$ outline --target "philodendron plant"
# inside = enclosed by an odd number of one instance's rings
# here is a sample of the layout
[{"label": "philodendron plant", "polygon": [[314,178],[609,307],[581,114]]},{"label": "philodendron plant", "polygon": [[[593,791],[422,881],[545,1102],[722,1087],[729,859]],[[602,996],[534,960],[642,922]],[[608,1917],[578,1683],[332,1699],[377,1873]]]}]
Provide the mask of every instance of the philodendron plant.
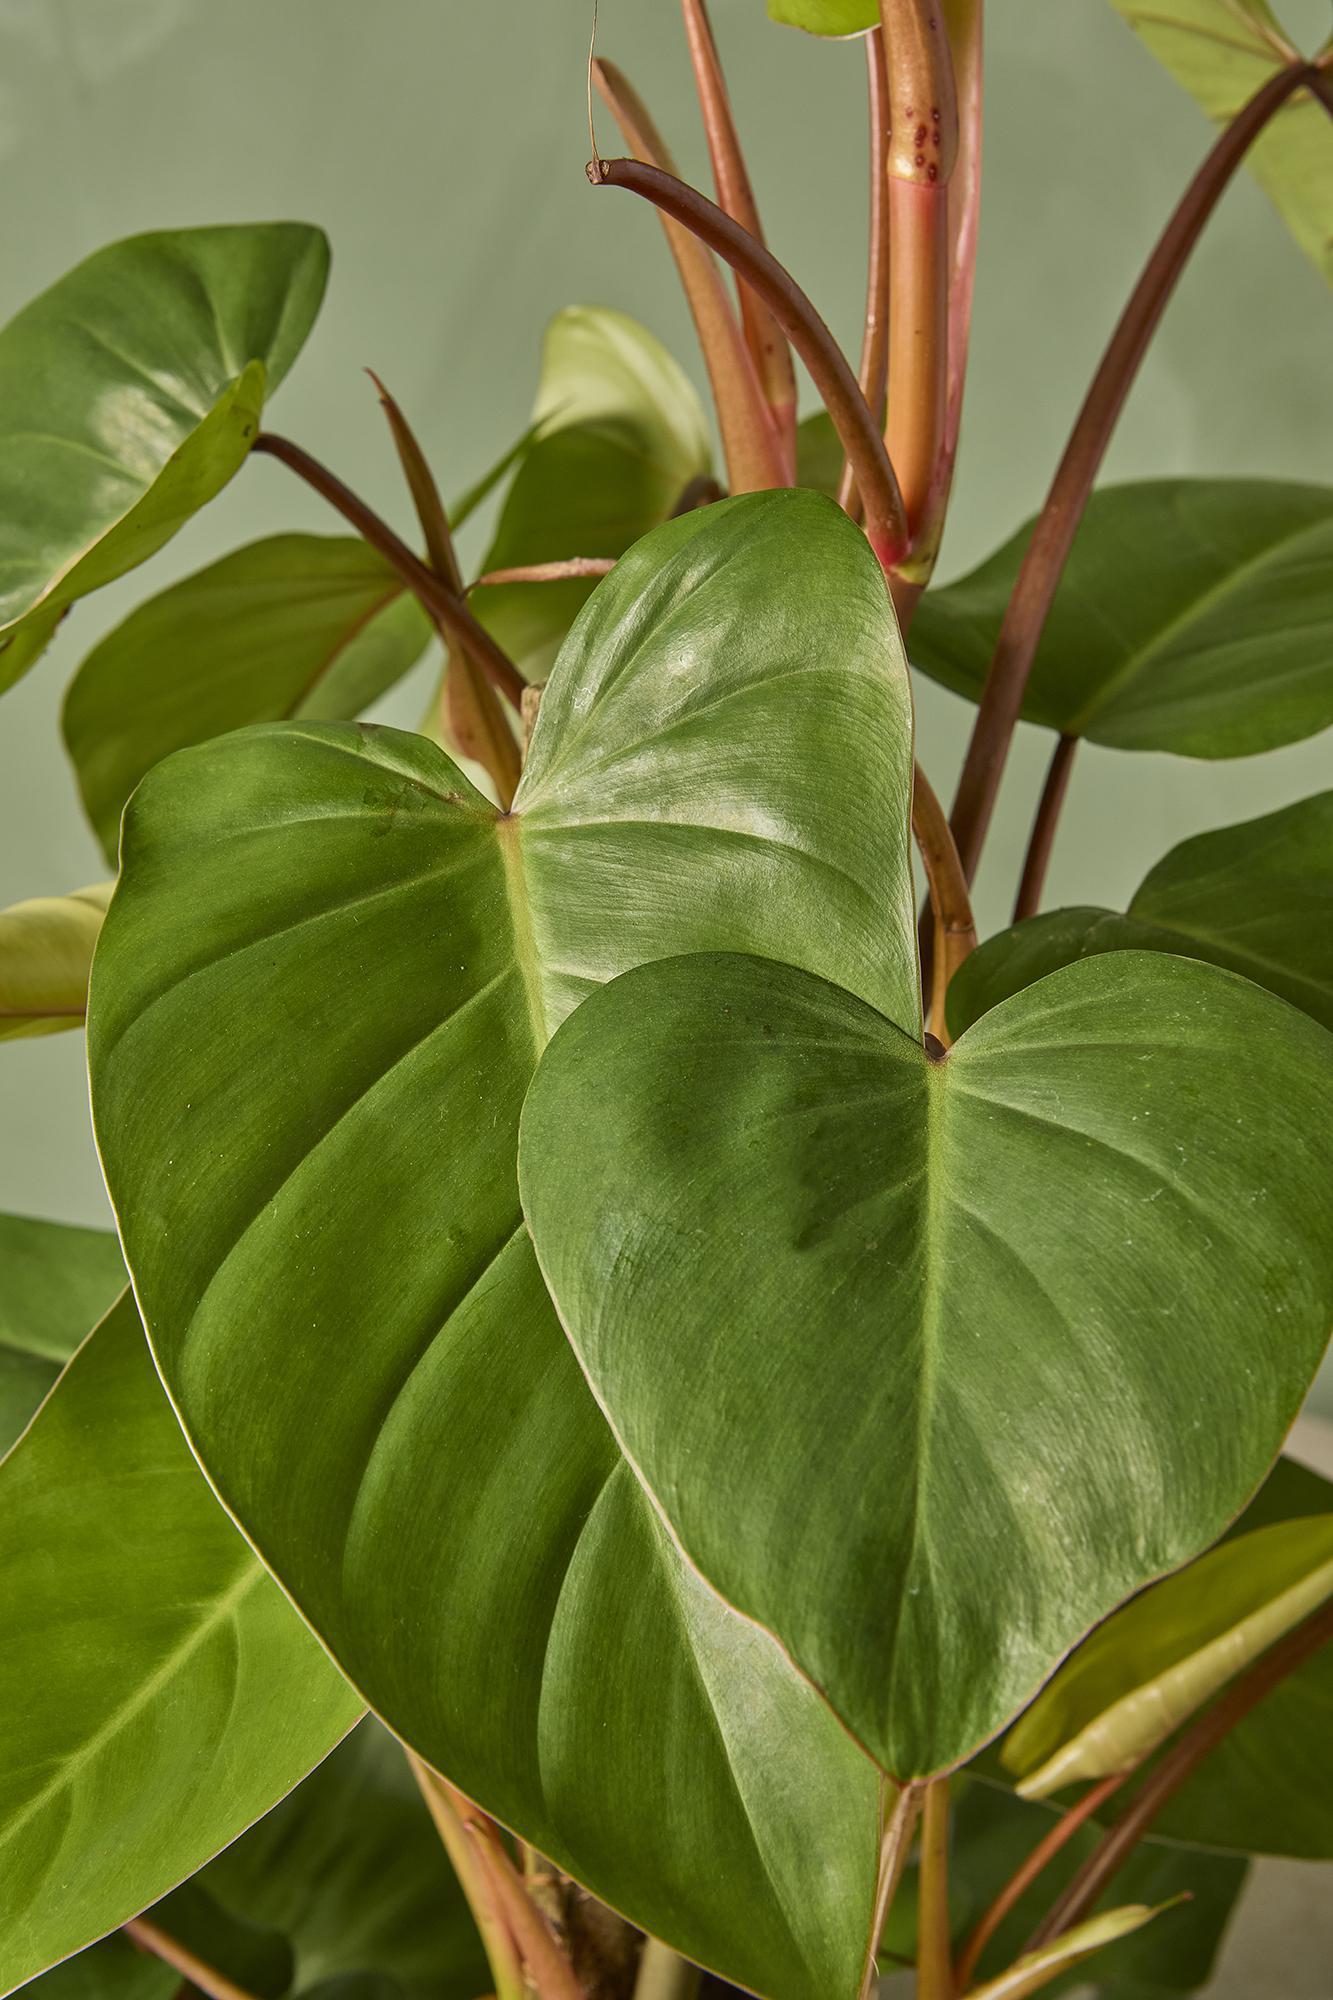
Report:
[{"label": "philodendron plant", "polygon": [[[1079,741],[1217,759],[1293,743],[1333,723],[1333,490],[1233,478],[1093,488],[1117,416],[1178,274],[1231,174],[1249,157],[1301,244],[1326,266],[1333,225],[1333,65],[1298,53],[1262,0],[1116,2],[1222,127],[1128,301],[1039,515],[970,577],[932,588],[959,432],[981,185],[981,0],[770,0],[770,12],[867,63],[872,201],[864,347],[855,370],[763,238],[703,0],[683,0],[718,201],[676,179],[644,103],[609,61],[591,71],[628,150],[587,170],[658,207],[695,316],[722,449],[684,371],[649,332],[612,309],[570,308],[548,328],[533,427],[452,507],[401,407],[379,388],[417,529],[406,541],[304,448],[269,429],[267,403],[311,331],[328,266],[320,231],[292,223],[154,233],[100,250],[0,332],[0,686],[30,670],[83,596],[144,563],[257,453],[313,486],[351,531],[253,541],[150,597],[83,657],[65,699],[64,740],[113,880],[0,912],[0,1032],[18,1038],[86,1024],[95,1132],[119,1234],[0,1217],[0,1991],[40,1984],[46,2000],[272,2000],[333,1988],[382,2000],[662,2000],[741,1987],[772,2000],[866,2000],[880,1974],[913,1967],[918,2000],[1006,1999],[1080,1982],[1146,2000],[1202,1986],[1253,1854],[1333,1857],[1333,1487],[1281,1453],[1333,1320],[1333,792],[1185,842],[1156,865],[1126,911],[1041,908],[1045,870]],[[1055,735],[1011,928],[977,946],[968,891],[1019,718]],[[913,759],[912,671],[976,704],[952,814]],[[356,721],[439,637],[444,668],[419,733]],[[453,534],[489,498],[498,525],[470,583]],[[798,424],[795,356],[824,407]]]}]

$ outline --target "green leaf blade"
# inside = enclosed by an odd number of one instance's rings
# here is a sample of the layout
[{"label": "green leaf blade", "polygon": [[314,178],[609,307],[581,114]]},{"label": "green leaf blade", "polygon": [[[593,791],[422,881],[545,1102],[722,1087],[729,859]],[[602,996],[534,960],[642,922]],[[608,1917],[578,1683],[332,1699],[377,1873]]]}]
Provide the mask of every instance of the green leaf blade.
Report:
[{"label": "green leaf blade", "polygon": [[124,1289],[127,1280],[117,1238],[110,1232],[0,1213],[0,1454],[4,1454],[19,1436],[89,1329],[109,1310]]},{"label": "green leaf blade", "polygon": [[92,255],[25,308],[0,334],[0,686],[7,686],[31,664],[63,607],[145,560],[233,476],[254,442],[265,395],[279,384],[303,343],[322,299],[329,254],[322,233],[297,223],[159,233],[129,239]]}]

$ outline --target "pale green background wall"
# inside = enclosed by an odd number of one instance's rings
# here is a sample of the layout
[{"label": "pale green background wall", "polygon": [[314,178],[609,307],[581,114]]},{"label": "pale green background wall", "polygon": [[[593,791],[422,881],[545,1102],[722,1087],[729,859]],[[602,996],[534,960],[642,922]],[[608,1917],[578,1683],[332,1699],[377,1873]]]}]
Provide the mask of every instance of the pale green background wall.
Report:
[{"label": "pale green background wall", "polygon": [[[274,417],[402,518],[391,457],[361,365],[376,365],[417,420],[450,489],[462,486],[524,423],[543,318],[569,300],[614,303],[646,319],[700,372],[655,220],[631,197],[586,186],[583,77],[590,0],[0,0],[0,316],[106,239],[150,226],[295,215],[324,223],[336,246],[332,290],[315,337]],[[1205,126],[1102,0],[993,0],[984,241],[958,506],[945,553],[946,571],[971,564],[1035,506],[1107,327],[1171,202],[1208,140]],[[1329,474],[1332,302],[1250,184],[1230,193],[1168,319],[1115,446],[1112,473],[1255,471],[1311,479]],[[863,239],[862,61],[856,45],[822,45],[765,23],[761,0],[713,0],[771,238],[849,342],[856,342]],[[75,886],[103,872],[78,812],[55,726],[61,689],[80,653],[135,597],[259,531],[335,525],[280,467],[259,462],[149,570],[78,611],[41,668],[0,706],[0,903]],[[1283,802],[1330,781],[1326,739],[1253,762],[1212,765],[1084,751],[1050,886],[1055,899],[1118,900],[1179,836]],[[103,1213],[88,1135],[79,1039],[68,1035],[0,1050],[0,1206],[80,1220]],[[602,0],[602,45],[641,82],[690,171],[703,172],[674,0]],[[1015,757],[981,890],[983,919],[1001,921],[1046,744],[1033,736]],[[920,695],[922,755],[942,789],[950,786],[968,712],[928,684]],[[387,705],[391,719],[413,720],[425,695],[419,678]],[[1311,37],[1327,23],[1327,4],[1304,2],[1290,16]]]}]

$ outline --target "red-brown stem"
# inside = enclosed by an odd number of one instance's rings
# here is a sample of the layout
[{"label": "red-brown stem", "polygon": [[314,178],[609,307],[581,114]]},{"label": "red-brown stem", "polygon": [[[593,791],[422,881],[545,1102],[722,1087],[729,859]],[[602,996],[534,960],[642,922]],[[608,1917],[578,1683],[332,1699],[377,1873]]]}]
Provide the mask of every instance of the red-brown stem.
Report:
[{"label": "red-brown stem", "polygon": [[943,1776],[927,1784],[923,1806],[918,1885],[917,2000],[953,2000],[955,1991],[951,1959],[948,1888],[949,1780]]},{"label": "red-brown stem", "polygon": [[[719,206],[761,243],[765,241],[705,0],[682,0],[682,9]],[[764,302],[748,285],[739,283],[739,301],[746,338],[779,437],[790,465],[794,468],[797,395],[794,368],[786,339]]]},{"label": "red-brown stem", "polygon": [[275,433],[261,431],[252,448],[278,460],[300,476],[350,522],[369,544],[380,552],[419,599],[461,646],[465,646],[517,710],[525,683],[513,663],[466,606],[361,498],[301,447]]},{"label": "red-brown stem", "polygon": [[982,138],[984,100],[982,58],[982,0],[943,0],[952,53],[958,117],[958,154],[949,186],[949,254],[947,358],[944,435],[924,515],[914,547],[913,573],[924,582],[933,568],[943,534],[958,447],[967,368],[980,214]]},{"label": "red-brown stem", "polygon": [[885,443],[899,480],[904,507],[913,533],[913,550],[927,515],[929,498],[944,445],[948,346],[948,187],[889,175],[888,190],[892,263],[888,341],[888,417]]},{"label": "red-brown stem", "polygon": [[967,884],[943,807],[919,764],[914,765],[912,829],[927,880],[931,912],[934,916],[933,941],[934,953],[929,1031],[946,1049],[949,1043],[945,1010],[948,986],[953,974],[976,946],[976,933]]},{"label": "red-brown stem", "polygon": [[523,583],[545,583],[570,580],[600,578],[606,576],[615,566],[615,558],[589,557],[577,557],[499,569],[479,575],[469,587],[469,591],[506,584]]},{"label": "red-brown stem", "polygon": [[822,318],[788,273],[766,249],[707,198],[671,175],[634,160],[598,160],[588,167],[592,183],[629,189],[675,219],[731,264],[763,298],[813,378],[854,470],[865,507],[867,536],[887,575],[894,570],[907,550],[907,526],[897,482],[877,424],[847,362]]},{"label": "red-brown stem", "polygon": [[464,1823],[480,1865],[514,1939],[538,2000],[585,2000],[582,1987],[543,1914],[533,1902],[491,1823],[479,1818],[467,1818]]},{"label": "red-brown stem", "polygon": [[[882,29],[877,26],[864,38],[867,67],[868,118],[870,146],[869,235],[865,320],[858,378],[863,397],[878,422],[883,422],[887,391],[890,252],[887,176],[889,132],[888,81]],[[861,508],[851,462],[847,462],[839,485],[838,502],[854,518],[860,518]]]},{"label": "red-brown stem", "polygon": [[1126,1780],[1128,1773],[1115,1773],[1099,1782],[1061,1816],[1010,1877],[971,1932],[958,1959],[955,1976],[957,1991],[966,1993],[982,1953],[997,1929],[1038,1877],[1093,1814]]},{"label": "red-brown stem", "polygon": [[143,1950],[170,1966],[195,1988],[213,2000],[252,2000],[249,1994],[147,1917],[131,1919],[123,1927],[124,1935]]},{"label": "red-brown stem", "polygon": [[483,1867],[470,1831],[470,1823],[482,1821],[477,1809],[411,1750],[404,1752],[478,1930],[496,1988],[495,2000],[522,2000],[526,1989],[518,1944],[488,1870]]},{"label": "red-brown stem", "polygon": [[[729,487],[735,493],[789,485],[793,477],[742,330],[721,275],[707,247],[691,230],[663,213],[664,227],[693,318],[709,378],[720,429]],[[593,82],[615,117],[628,146],[645,167],[670,175],[672,159],[642,99],[615,64],[597,59],[592,66]]]},{"label": "red-brown stem", "polygon": [[1188,188],[1150,258],[1113,335],[1076,422],[1016,580],[977,713],[954,804],[952,825],[969,881],[975,873],[1036,651],[1070,548],[1119,415],[1174,286],[1215,205],[1256,136],[1293,91],[1312,80],[1314,71],[1302,64],[1280,72],[1267,81],[1220,136]]},{"label": "red-brown stem", "polygon": [[1016,924],[1039,911],[1056,830],[1067,791],[1079,738],[1060,734],[1056,742],[1035,816],[1014,908],[1013,920]]},{"label": "red-brown stem", "polygon": [[1262,1655],[1209,1711],[1203,1715],[1151,1772],[1121,1818],[1108,1831],[1035,1932],[1026,1950],[1034,1950],[1063,1934],[1087,1914],[1158,1815],[1218,1745],[1272,1690],[1333,1639],[1333,1605],[1331,1601]]}]

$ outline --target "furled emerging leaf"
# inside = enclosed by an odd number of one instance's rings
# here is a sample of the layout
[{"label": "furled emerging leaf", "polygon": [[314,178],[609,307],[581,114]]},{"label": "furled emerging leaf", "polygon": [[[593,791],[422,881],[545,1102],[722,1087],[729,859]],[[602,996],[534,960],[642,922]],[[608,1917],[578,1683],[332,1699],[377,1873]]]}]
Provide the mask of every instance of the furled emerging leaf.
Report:
[{"label": "furled emerging leaf", "polygon": [[107,882],[61,896],[28,899],[0,912],[0,1040],[49,1034],[83,1026],[90,964],[113,885]]},{"label": "furled emerging leaf", "polygon": [[250,723],[295,716],[323,719],[354,716],[403,676],[419,657],[432,632],[428,616],[381,556],[360,539],[289,534],[250,544],[177,584],[137,609],[84,659],[65,697],[63,729],[90,821],[114,863],[123,803],[145,772],[171,751]]},{"label": "furled emerging leaf", "polygon": [[1040,1991],[1074,1967],[1139,1930],[1163,1912],[1144,1905],[1130,1905],[1101,1913],[1076,1925],[1049,1944],[1023,1956],[1006,1971],[973,1990],[969,2000],[1021,2000]]},{"label": "furled emerging leaf", "polygon": [[515,1180],[518,1114],[541,1044],[584,994],[629,965],[668,951],[732,944],[803,959],[914,1028],[918,1019],[909,855],[910,701],[892,611],[865,539],[822,497],[780,491],[721,504],[661,526],[618,564],[580,616],[547,686],[513,815],[497,814],[432,743],[382,730],[291,725],[241,733],[174,757],[149,774],[126,809],[123,874],[95,972],[91,1056],[103,1158],[159,1361],[210,1475],[306,1615],[386,1720],[464,1790],[609,1901],[690,1954],[781,2000],[855,1994],[870,1922],[878,1786],[873,1771],[772,1641],[727,1609],[681,1561],[587,1390],[548,1303],[523,1226]]},{"label": "furled emerging leaf", "polygon": [[243,461],[257,432],[265,395],[278,385],[302,346],[319,306],[327,274],[328,248],[320,231],[297,223],[158,232],[128,239],[92,255],[30,304],[0,332],[0,688],[10,685],[34,662],[65,606],[148,558],[230,479]]},{"label": "furled emerging leaf", "polygon": [[70,1363],[31,1426],[0,1466],[0,1571],[5,1577],[5,1640],[0,1656],[0,1878],[4,1883],[4,1922],[0,1929],[0,1992],[6,1993],[121,1924],[198,1867],[279,1799],[352,1727],[361,1707],[222,1511],[198,1471],[156,1377],[127,1293]]},{"label": "furled emerging leaf", "polygon": [[1125,1597],[1215,1540],[1262,1478],[1320,1361],[1333,1317],[1333,1250],[1326,1210],[1333,1151],[1333,1039],[1306,1017],[1230,974],[1176,958],[1120,953],[1067,968],[988,1014],[939,1062],[860,1001],[793,969],[752,958],[695,956],[639,968],[590,998],[554,1039],[527,1099],[519,1159],[524,1205],[551,1294],[600,1403],[690,1559],[726,1600],[773,1632],[868,1750],[898,1777],[921,1776],[965,1760],[1045,1680],[1074,1641]]},{"label": "furled emerging leaf", "polygon": [[1041,914],[993,937],[970,955],[949,984],[948,1015],[955,1036],[997,1003],[1065,964],[1110,951],[1141,949],[1169,952],[1222,965],[1277,993],[1333,1030],[1333,924],[1327,919],[1333,890],[1333,794],[1331,790],[1249,822],[1190,838],[1173,850],[1146,877],[1124,914],[1082,905]]},{"label": "furled emerging leaf", "polygon": [[104,1315],[125,1287],[126,1276],[116,1236],[112,1233],[0,1213],[0,1455],[14,1442],[91,1326]]},{"label": "furled emerging leaf", "polygon": [[880,21],[878,0],[768,0],[768,13],[773,20],[825,36],[844,36],[865,32]]},{"label": "furled emerging leaf", "polygon": [[[1215,758],[1246,755],[1313,735],[1333,723],[1333,489],[1250,480],[1167,480],[1104,488],[1090,501],[1039,647],[1022,711],[1028,721],[1115,747]],[[1030,530],[1030,523],[968,577],[924,597],[912,627],[912,661],[921,671],[971,700],[978,700]]]},{"label": "furled emerging leaf", "polygon": [[[1224,126],[1281,66],[1301,59],[1266,0],[1111,0],[1111,4],[1213,121]],[[1246,163],[1280,212],[1297,242],[1329,281],[1333,283],[1333,121],[1313,93],[1303,89],[1275,114],[1247,154]]]}]

